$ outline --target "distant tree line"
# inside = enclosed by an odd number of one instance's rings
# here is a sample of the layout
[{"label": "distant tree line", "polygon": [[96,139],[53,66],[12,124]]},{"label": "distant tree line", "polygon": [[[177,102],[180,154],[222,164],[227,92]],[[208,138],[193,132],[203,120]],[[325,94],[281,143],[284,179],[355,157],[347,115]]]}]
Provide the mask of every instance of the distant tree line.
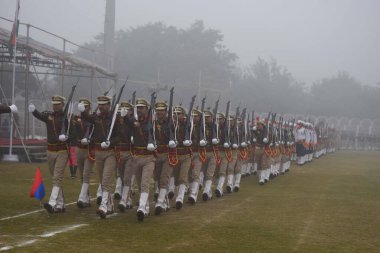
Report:
[{"label": "distant tree line", "polygon": [[[196,21],[188,29],[181,29],[158,22],[118,31],[115,40],[115,70],[122,79],[127,72],[131,79],[143,81],[150,83],[159,83],[163,91],[175,81],[180,88],[176,88],[176,95],[181,98],[180,102],[187,103],[192,95],[197,92],[200,84],[202,88],[201,96],[207,95],[210,106],[215,101],[216,97],[221,96],[223,100],[232,99],[235,107],[239,103],[261,112],[270,110],[282,113],[290,112],[302,114],[366,118],[380,118],[380,88],[364,86],[347,72],[339,72],[335,76],[324,78],[314,83],[307,90],[305,84],[297,81],[295,77],[283,66],[279,64],[273,59],[267,60],[260,58],[248,66],[242,67],[237,66],[238,56],[227,48],[223,43],[223,36],[219,30],[205,28],[203,21]],[[92,42],[88,42],[85,46],[99,50],[103,49],[103,35],[99,34]],[[145,85],[134,85],[132,89],[137,90],[138,96],[147,96],[148,89]],[[89,52],[79,49],[76,54],[90,60],[95,59]],[[84,92],[89,92],[85,85],[81,85]],[[98,58],[97,63],[102,64],[104,59]]]}]

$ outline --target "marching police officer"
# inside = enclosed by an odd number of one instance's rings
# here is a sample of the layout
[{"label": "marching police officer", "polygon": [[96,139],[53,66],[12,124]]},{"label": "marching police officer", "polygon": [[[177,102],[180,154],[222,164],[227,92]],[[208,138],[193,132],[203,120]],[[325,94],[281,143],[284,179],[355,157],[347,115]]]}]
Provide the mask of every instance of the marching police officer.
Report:
[{"label": "marching police officer", "polygon": [[[99,207],[96,212],[103,220],[109,214],[113,214],[113,201],[111,196],[112,186],[112,180],[116,166],[116,160],[114,148],[119,141],[118,132],[118,124],[114,124],[114,129],[111,128],[114,116],[111,111],[111,98],[107,96],[100,96],[97,98],[99,111],[91,114],[85,110],[85,103],[78,103],[78,109],[81,113],[82,118],[86,121],[94,125],[94,128],[92,138],[95,144],[95,162],[102,188],[102,199]],[[109,140],[108,138],[111,130],[112,132]]]},{"label": "marching police officer", "polygon": [[52,177],[52,189],[49,201],[48,203],[44,203],[44,208],[50,213],[56,213],[63,212],[65,209],[64,203],[63,188],[64,171],[68,160],[68,134],[66,133],[62,134],[62,128],[68,129],[69,121],[65,117],[63,111],[64,107],[65,97],[58,95],[52,96],[53,111],[48,111],[40,112],[36,109],[34,104],[29,104],[29,110],[33,115],[33,116],[42,121],[46,124],[47,132],[47,153],[48,167]]}]

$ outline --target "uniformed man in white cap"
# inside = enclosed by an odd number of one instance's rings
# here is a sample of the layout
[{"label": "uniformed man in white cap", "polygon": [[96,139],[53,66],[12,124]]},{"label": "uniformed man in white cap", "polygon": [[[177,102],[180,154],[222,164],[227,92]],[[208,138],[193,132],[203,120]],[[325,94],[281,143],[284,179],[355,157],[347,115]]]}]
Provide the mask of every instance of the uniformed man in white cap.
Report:
[{"label": "uniformed man in white cap", "polygon": [[150,104],[144,99],[140,98],[136,99],[137,115],[138,119],[133,123],[133,129],[132,133],[133,139],[133,156],[132,161],[133,167],[127,168],[126,173],[124,184],[128,185],[131,181],[133,172],[136,173],[136,178],[140,191],[139,206],[137,210],[137,217],[138,221],[143,221],[145,216],[146,218],[149,214],[149,191],[150,181],[152,178],[155,165],[155,160],[154,151],[147,149],[148,143],[148,120],[149,108]]},{"label": "uniformed man in white cap", "polygon": [[176,209],[178,210],[182,208],[187,185],[189,176],[189,171],[191,167],[191,146],[185,146],[184,144],[186,132],[186,110],[181,106],[175,106],[173,111],[174,115],[174,121],[176,125],[177,146],[175,152],[176,158],[173,153],[171,157],[169,152],[169,158],[176,164],[174,167],[174,173],[175,183],[178,189],[176,200]]},{"label": "uniformed man in white cap", "polygon": [[85,110],[85,106],[82,102],[78,104],[78,109],[81,113],[83,119],[94,125],[94,129],[92,137],[95,144],[95,164],[98,171],[99,179],[102,189],[102,199],[99,207],[96,212],[103,220],[106,216],[114,212],[113,205],[113,200],[111,194],[115,169],[116,169],[116,160],[114,147],[119,142],[118,129],[118,124],[114,125],[110,139],[107,139],[109,134],[111,122],[113,116],[111,110],[111,97],[105,96],[100,96],[97,98],[99,113],[95,112],[90,114]]},{"label": "uniformed man in white cap", "polygon": [[[78,198],[77,205],[79,208],[83,208],[91,206],[90,201],[89,185],[90,179],[91,171],[93,167],[95,159],[95,149],[94,143],[89,140],[90,136],[89,135],[93,129],[93,125],[83,120],[81,116],[79,115],[74,118],[73,123],[77,140],[76,153],[76,158],[82,184],[80,193]],[[85,107],[85,111],[90,115],[91,107],[91,101],[86,98],[80,98],[78,103],[83,103]]]},{"label": "uniformed man in white cap", "polygon": [[119,158],[117,169],[117,175],[114,196],[115,199],[120,199],[118,207],[121,212],[132,207],[130,204],[131,203],[130,196],[131,191],[130,184],[124,183],[126,174],[125,172],[127,168],[132,167],[132,148],[133,146],[131,142],[132,129],[133,115],[133,105],[128,102],[124,101],[120,103],[120,117],[118,117],[117,123],[119,126],[120,143],[116,146]]},{"label": "uniformed man in white cap", "polygon": [[42,121],[46,124],[47,132],[47,157],[48,167],[52,177],[52,191],[48,202],[43,204],[48,213],[56,213],[63,212],[65,209],[64,203],[63,188],[64,171],[68,160],[68,137],[70,134],[61,134],[62,126],[62,122],[65,122],[64,128],[68,130],[68,120],[64,118],[64,113],[63,113],[65,98],[59,95],[52,96],[53,111],[48,111],[40,112],[36,109],[34,104],[29,104],[29,111],[38,119]]}]

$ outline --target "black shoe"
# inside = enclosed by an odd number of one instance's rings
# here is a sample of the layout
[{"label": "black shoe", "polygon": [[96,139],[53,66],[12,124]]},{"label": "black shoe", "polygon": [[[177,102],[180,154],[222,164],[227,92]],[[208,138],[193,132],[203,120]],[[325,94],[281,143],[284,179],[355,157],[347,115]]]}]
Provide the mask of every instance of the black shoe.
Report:
[{"label": "black shoe", "polygon": [[227,186],[226,189],[227,193],[232,193],[232,190],[230,186]]},{"label": "black shoe", "polygon": [[118,206],[119,211],[123,213],[125,212],[126,207],[124,205],[120,204]]},{"label": "black shoe", "polygon": [[203,201],[207,201],[209,198],[208,194],[207,193],[203,193],[202,197]]},{"label": "black shoe", "polygon": [[89,207],[92,205],[90,203],[86,203],[81,201],[78,201],[77,204],[78,208],[84,208]]},{"label": "black shoe", "polygon": [[181,209],[183,205],[182,202],[178,201],[176,203],[176,209],[179,210]]},{"label": "black shoe", "polygon": [[267,183],[268,181],[268,179],[264,179],[264,182]]},{"label": "black shoe", "polygon": [[239,187],[235,186],[234,188],[234,192],[238,192],[239,191]]},{"label": "black shoe", "polygon": [[155,215],[160,215],[162,211],[162,207],[161,206],[157,206],[156,208],[155,206]]},{"label": "black shoe", "polygon": [[48,203],[44,203],[43,206],[47,211],[49,213],[54,213],[54,208]]},{"label": "black shoe", "polygon": [[144,220],[145,215],[143,211],[139,210],[138,212],[137,210],[137,219],[140,223],[141,222]]},{"label": "black shoe", "polygon": [[256,170],[254,173],[253,171],[253,175],[256,175],[257,174]]},{"label": "black shoe", "polygon": [[172,191],[168,193],[168,197],[170,200],[173,199],[174,195],[175,195],[174,192],[172,192]]},{"label": "black shoe", "polygon": [[121,195],[117,192],[115,192],[113,196],[115,200],[120,200],[121,199]]},{"label": "black shoe", "polygon": [[100,206],[100,205],[102,201],[102,197],[100,196],[98,196],[96,201],[98,206]]},{"label": "black shoe", "polygon": [[195,204],[195,199],[193,197],[189,196],[188,198],[188,202],[191,204]]},{"label": "black shoe", "polygon": [[53,209],[53,213],[61,213],[65,212],[65,208],[64,207],[62,208],[55,208]]},{"label": "black shoe", "polygon": [[221,192],[217,189],[215,189],[215,193],[216,197],[220,198],[222,196]]},{"label": "black shoe", "polygon": [[107,215],[106,212],[102,211],[104,210],[98,209],[97,209],[96,213],[101,219],[105,219]]}]

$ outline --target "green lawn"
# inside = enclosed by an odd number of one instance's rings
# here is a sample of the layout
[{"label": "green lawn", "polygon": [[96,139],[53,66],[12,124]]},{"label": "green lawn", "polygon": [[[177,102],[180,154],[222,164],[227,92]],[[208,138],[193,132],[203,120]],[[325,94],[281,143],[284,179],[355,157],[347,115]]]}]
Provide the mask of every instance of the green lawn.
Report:
[{"label": "green lawn", "polygon": [[[51,181],[47,173],[46,164],[14,164],[0,163],[0,250],[4,250],[9,246],[14,247],[7,252],[156,252],[306,252],[380,252],[380,152],[339,152],[331,155],[324,156],[302,167],[292,165],[290,173],[276,178],[264,186],[259,186],[254,176],[243,179],[241,190],[230,195],[225,195],[220,199],[215,198],[205,203],[200,200],[194,207],[186,204],[181,211],[171,210],[158,217],[153,215],[145,219],[143,223],[136,222],[136,210],[131,210],[102,221],[95,215],[96,203],[89,209],[80,210],[74,205],[68,206],[63,214],[50,215],[43,211],[20,217],[4,220],[4,218],[40,209],[39,202],[28,197],[36,166],[41,167],[47,193],[46,200],[50,194]],[[80,182],[66,176],[65,183],[66,203],[75,202],[80,189]],[[93,195],[96,189],[96,173],[91,188]],[[75,224],[81,227],[69,231]],[[54,233],[50,238],[46,233]],[[155,212],[151,204],[151,213]]]}]

